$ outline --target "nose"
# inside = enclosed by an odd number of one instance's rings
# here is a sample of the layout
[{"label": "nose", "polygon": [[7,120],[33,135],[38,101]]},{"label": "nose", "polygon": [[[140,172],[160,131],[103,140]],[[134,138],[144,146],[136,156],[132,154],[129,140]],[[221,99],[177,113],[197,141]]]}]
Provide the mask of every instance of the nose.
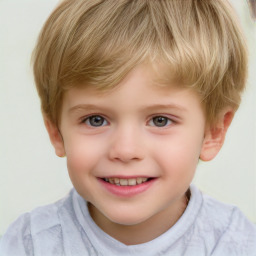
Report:
[{"label": "nose", "polygon": [[127,163],[131,161],[139,161],[143,159],[144,157],[145,151],[143,146],[143,142],[142,135],[138,130],[131,126],[130,127],[126,127],[120,128],[114,132],[112,138],[109,151],[109,157],[111,161],[117,161],[125,163]]}]

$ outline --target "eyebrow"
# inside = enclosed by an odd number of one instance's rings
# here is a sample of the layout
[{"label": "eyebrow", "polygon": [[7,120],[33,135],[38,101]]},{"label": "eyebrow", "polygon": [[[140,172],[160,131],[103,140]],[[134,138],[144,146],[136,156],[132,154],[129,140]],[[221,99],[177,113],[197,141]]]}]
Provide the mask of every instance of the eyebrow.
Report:
[{"label": "eyebrow", "polygon": [[143,107],[143,109],[149,110],[158,109],[173,109],[178,110],[184,112],[188,111],[187,110],[186,108],[180,105],[176,104],[154,104],[152,105]]},{"label": "eyebrow", "polygon": [[[178,111],[186,112],[187,110],[186,108],[180,105],[176,104],[155,104],[147,106],[143,106],[142,105],[141,110],[147,110],[164,109],[174,109]],[[69,112],[73,112],[77,110],[110,110],[108,107],[102,106],[95,104],[79,104],[72,107],[67,111]]]},{"label": "eyebrow", "polygon": [[104,110],[109,109],[104,107],[103,107],[96,104],[80,104],[76,105],[72,107],[67,111],[69,112],[73,112],[77,110],[91,110],[98,109],[96,110],[106,109]]}]

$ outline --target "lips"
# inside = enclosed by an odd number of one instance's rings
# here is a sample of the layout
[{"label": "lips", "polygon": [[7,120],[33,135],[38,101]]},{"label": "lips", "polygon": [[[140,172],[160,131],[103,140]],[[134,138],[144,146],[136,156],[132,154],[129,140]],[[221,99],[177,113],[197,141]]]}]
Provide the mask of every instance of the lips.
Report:
[{"label": "lips", "polygon": [[138,177],[132,177],[127,178],[119,177],[107,177],[105,178],[98,178],[98,179],[100,183],[103,187],[107,191],[116,196],[120,197],[124,197],[126,198],[135,196],[144,192],[150,188],[155,182],[158,178]]},{"label": "lips", "polygon": [[128,179],[120,178],[114,177],[116,178],[104,178],[104,182],[105,181],[118,186],[135,186],[143,183],[148,181],[150,179],[145,177],[130,178]]}]

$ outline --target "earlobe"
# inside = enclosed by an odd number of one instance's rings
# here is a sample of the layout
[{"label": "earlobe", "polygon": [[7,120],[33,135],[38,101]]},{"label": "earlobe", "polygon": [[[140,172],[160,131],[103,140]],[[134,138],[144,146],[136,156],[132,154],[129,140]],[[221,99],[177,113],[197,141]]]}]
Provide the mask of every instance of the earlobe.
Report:
[{"label": "earlobe", "polygon": [[209,161],[213,159],[218,153],[222,147],[225,139],[226,133],[232,121],[234,115],[234,111],[230,109],[224,111],[219,115],[218,122],[213,126],[215,127],[207,127],[205,132],[205,136],[203,142],[202,149],[201,147],[200,159],[204,161]]},{"label": "earlobe", "polygon": [[50,139],[53,146],[54,146],[56,155],[60,157],[64,157],[65,155],[65,151],[63,139],[57,126],[51,122],[48,118],[44,118],[44,122]]}]

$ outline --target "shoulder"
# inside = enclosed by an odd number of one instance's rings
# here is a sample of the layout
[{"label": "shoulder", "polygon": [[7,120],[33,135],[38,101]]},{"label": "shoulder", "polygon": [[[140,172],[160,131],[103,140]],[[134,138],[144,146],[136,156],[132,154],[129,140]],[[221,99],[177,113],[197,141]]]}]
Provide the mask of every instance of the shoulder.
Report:
[{"label": "shoulder", "polygon": [[[29,213],[26,213],[20,216],[16,221],[11,224],[2,238],[0,244],[0,254],[4,256],[7,255],[34,255],[34,248],[38,246],[37,244],[38,238],[40,235],[41,245],[44,239],[46,243],[60,243],[61,237],[61,225],[59,216],[59,212],[70,200],[72,190],[69,195],[63,199],[53,204],[48,205],[41,207],[35,209]],[[47,248],[47,244],[43,245]]]},{"label": "shoulder", "polygon": [[256,255],[256,225],[250,222],[247,218],[237,207],[220,202],[206,195],[202,195],[203,199],[202,206],[199,213],[198,217],[198,221],[200,224],[201,233],[203,233],[214,240],[213,246],[212,255]]},{"label": "shoulder", "polygon": [[32,255],[33,253],[33,246],[31,238],[30,225],[30,215],[27,213],[19,217],[15,222],[10,225],[7,231],[1,239],[0,244],[0,255],[6,256],[9,255]]}]

